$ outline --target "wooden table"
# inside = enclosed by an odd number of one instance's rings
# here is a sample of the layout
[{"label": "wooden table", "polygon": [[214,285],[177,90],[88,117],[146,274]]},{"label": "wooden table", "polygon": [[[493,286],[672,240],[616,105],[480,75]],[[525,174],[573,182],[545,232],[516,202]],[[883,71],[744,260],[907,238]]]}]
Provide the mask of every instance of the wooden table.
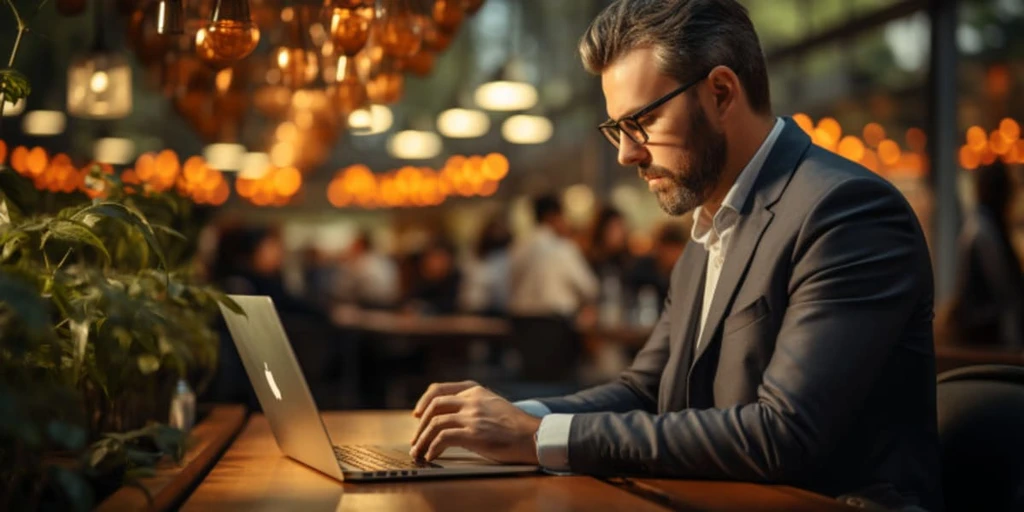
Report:
[{"label": "wooden table", "polygon": [[[308,511],[327,510],[344,511],[427,510],[508,511],[618,510],[640,512],[686,508],[721,511],[770,510],[808,510],[847,511],[852,510],[834,500],[788,487],[716,482],[627,479],[602,480],[581,476],[524,475],[520,476],[361,483],[340,483],[287,458],[279,452],[265,418],[254,414],[233,445],[182,508],[186,511]],[[406,411],[328,413],[324,420],[336,443],[392,444],[406,441],[412,435],[416,422]]]},{"label": "wooden table", "polygon": [[[254,414],[234,444],[182,508],[186,511],[278,510],[313,511],[321,510],[354,511],[381,510],[448,510],[489,511],[504,510],[527,511],[593,510],[664,511],[663,507],[598,480],[586,477],[555,477],[543,475],[365,483],[340,483],[287,458],[279,452],[265,418]],[[406,441],[412,436],[416,422],[407,411],[330,413],[323,416],[335,443],[376,443],[392,444]]]},{"label": "wooden table", "polygon": [[732,482],[657,479],[615,479],[610,481],[624,489],[676,510],[697,510],[709,512],[853,512],[860,510],[837,500],[793,487]]},{"label": "wooden table", "polygon": [[[1024,366],[1024,351],[993,348],[946,345],[941,340],[937,340],[935,349],[937,366],[939,372],[970,365],[987,364],[996,364]],[[642,327],[625,325],[621,327],[609,328],[597,327],[581,329],[581,335],[588,339],[596,342],[611,343],[638,350],[647,342],[652,329]]]},{"label": "wooden table", "polygon": [[361,310],[347,306],[341,306],[332,311],[331,319],[335,326],[377,333],[426,339],[443,339],[455,337],[466,338],[498,338],[508,336],[511,332],[510,323],[504,319],[472,315],[457,315],[429,316],[382,311]]},{"label": "wooden table", "polygon": [[148,510],[157,511],[170,510],[183,501],[189,490],[216,461],[242,427],[246,416],[245,407],[240,405],[220,405],[214,407],[209,413],[190,433],[188,447],[181,465],[169,461],[161,464],[157,469],[155,476],[141,479],[140,484],[145,487],[154,500],[150,503],[141,489],[133,487],[123,487],[112,494],[96,507],[95,511],[125,511]]}]

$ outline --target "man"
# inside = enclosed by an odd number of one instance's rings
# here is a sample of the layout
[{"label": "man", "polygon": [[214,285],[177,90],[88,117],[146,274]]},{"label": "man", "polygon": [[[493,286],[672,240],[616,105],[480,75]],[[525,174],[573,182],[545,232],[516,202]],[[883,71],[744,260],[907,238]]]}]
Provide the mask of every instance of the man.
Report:
[{"label": "man", "polygon": [[395,306],[399,299],[400,291],[397,265],[388,257],[375,249],[370,233],[361,231],[348,248],[343,261],[343,271],[334,281],[338,291],[337,295],[344,302],[353,303],[364,308],[386,308]]},{"label": "man", "polygon": [[758,40],[745,9],[733,0],[616,0],[598,17],[580,43],[585,67],[600,75],[611,121],[601,124],[622,165],[635,165],[666,212],[676,216],[695,208],[692,238],[675,268],[664,313],[644,348],[617,381],[565,397],[514,405],[471,383],[435,384],[424,394],[413,413],[422,417],[411,454],[432,459],[448,446],[464,446],[501,461],[538,462],[549,470],[596,474],[744,480],[795,485],[855,503],[940,510],[932,318],[933,298],[931,266],[923,234],[908,204],[890,184],[857,165],[816,146],[791,120],[778,120],[770,112],[767,73]]},{"label": "man", "polygon": [[534,212],[537,225],[536,231],[529,241],[514,250],[511,257],[509,282],[510,292],[509,310],[512,314],[520,316],[559,316],[572,319],[583,306],[596,300],[599,290],[598,282],[578,247],[570,240],[566,238],[568,230],[560,201],[556,196],[544,195],[534,201]]}]

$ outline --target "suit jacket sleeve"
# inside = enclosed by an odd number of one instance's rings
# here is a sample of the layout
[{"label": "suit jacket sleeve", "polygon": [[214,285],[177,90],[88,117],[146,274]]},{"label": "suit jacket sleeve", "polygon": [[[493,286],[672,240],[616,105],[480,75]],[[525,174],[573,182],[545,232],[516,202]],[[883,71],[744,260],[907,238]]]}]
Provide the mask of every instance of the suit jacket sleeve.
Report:
[{"label": "suit jacket sleeve", "polygon": [[901,332],[925,294],[933,293],[920,266],[929,264],[923,237],[911,210],[896,190],[879,180],[853,177],[833,187],[814,205],[799,231],[792,251],[789,303],[778,334],[774,354],[765,371],[756,402],[723,409],[687,410],[659,415],[639,411],[623,414],[593,413],[574,416],[570,432],[569,461],[573,471],[597,474],[636,474],[783,482],[806,477],[843,437],[845,427],[860,408],[888,356],[900,339]]},{"label": "suit jacket sleeve", "polygon": [[[665,302],[661,316],[644,347],[636,356],[630,368],[624,371],[616,381],[582,391],[573,395],[557,398],[550,398],[538,400],[554,413],[581,413],[602,411],[611,412],[625,412],[637,410],[652,412],[657,410],[658,386],[669,355],[671,292]],[[679,265],[673,271],[678,271]]]}]

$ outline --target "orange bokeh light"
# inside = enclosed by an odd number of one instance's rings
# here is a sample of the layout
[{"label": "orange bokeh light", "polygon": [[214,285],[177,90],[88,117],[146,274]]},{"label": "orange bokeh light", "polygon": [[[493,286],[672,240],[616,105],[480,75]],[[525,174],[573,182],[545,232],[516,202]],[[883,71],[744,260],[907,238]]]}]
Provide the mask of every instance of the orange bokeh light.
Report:
[{"label": "orange bokeh light", "polygon": [[828,134],[833,142],[833,144],[839,141],[842,135],[842,129],[838,121],[831,117],[824,117],[818,123],[817,130],[821,130]]},{"label": "orange bokeh light", "polygon": [[981,152],[988,143],[988,137],[985,130],[978,126],[971,126],[968,130],[966,136],[967,145],[976,152]]},{"label": "orange bokeh light", "polygon": [[230,190],[226,182],[222,178],[212,193],[210,200],[211,204],[219,206],[226,202],[230,195]]},{"label": "orange bokeh light", "polygon": [[29,151],[23,146],[18,146],[11,152],[10,161],[10,165],[14,170],[20,174],[25,174],[28,172],[27,163]]},{"label": "orange bokeh light", "polygon": [[297,169],[293,167],[285,167],[275,171],[272,178],[273,182],[273,186],[278,195],[289,197],[295,194],[300,188],[302,183],[302,179],[301,175]]},{"label": "orange bokeh light", "polygon": [[866,125],[863,129],[863,133],[862,133],[864,141],[870,148],[877,148],[880,143],[886,138],[886,133],[884,128],[878,123],[873,122]]},{"label": "orange bokeh light", "polygon": [[898,145],[894,141],[887,139],[881,142],[878,147],[878,155],[881,162],[888,166],[893,166],[899,162],[902,152]]},{"label": "orange bokeh light", "polygon": [[990,147],[986,146],[981,154],[981,165],[990,165],[995,162],[998,156]]},{"label": "orange bokeh light", "polygon": [[180,161],[177,154],[172,150],[166,149],[157,154],[155,161],[155,173],[162,178],[166,176],[176,176],[180,169]]},{"label": "orange bokeh light", "polygon": [[0,164],[4,163],[6,159],[8,150],[7,145],[3,140],[0,140]]},{"label": "orange bokeh light", "polygon": [[907,130],[905,137],[907,145],[912,152],[923,153],[927,145],[927,136],[923,130],[919,128],[913,127]]},{"label": "orange bokeh light", "polygon": [[25,163],[27,171],[33,176],[40,176],[45,171],[48,164],[48,156],[45,149],[39,146],[35,147],[29,152]]},{"label": "orange bokeh light", "polygon": [[1020,138],[1020,125],[1016,120],[1009,118],[1004,118],[1000,123],[999,130],[1006,139],[1015,142]]},{"label": "orange bokeh light", "polygon": [[848,135],[841,140],[838,146],[838,153],[842,156],[853,161],[860,161],[863,156],[865,148],[863,142],[858,138],[856,136]]},{"label": "orange bokeh light", "polygon": [[793,121],[806,133],[811,136],[814,130],[814,124],[812,119],[807,115],[803,113],[797,113],[792,116]]},{"label": "orange bokeh light", "polygon": [[1001,130],[994,130],[990,133],[989,140],[989,148],[997,155],[1004,155],[1008,152],[1015,141],[1007,139]]},{"label": "orange bokeh light", "polygon": [[510,166],[508,159],[504,155],[497,153],[491,153],[484,157],[483,173],[486,178],[493,181],[498,181],[507,176]]},{"label": "orange bokeh light", "polygon": [[818,128],[813,131],[812,139],[813,143],[821,147],[830,151],[834,150],[836,146],[836,141],[828,131]]},{"label": "orange bokeh light", "polygon": [[135,165],[135,173],[140,180],[148,182],[156,176],[156,161],[154,153],[147,152],[140,155],[137,159]]}]

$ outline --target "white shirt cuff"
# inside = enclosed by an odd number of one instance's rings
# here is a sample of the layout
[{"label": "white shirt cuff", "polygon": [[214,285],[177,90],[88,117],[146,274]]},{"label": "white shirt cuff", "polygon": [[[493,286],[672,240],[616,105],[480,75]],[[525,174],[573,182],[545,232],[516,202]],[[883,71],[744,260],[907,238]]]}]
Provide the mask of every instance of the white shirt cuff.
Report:
[{"label": "white shirt cuff", "polygon": [[551,410],[542,403],[536,400],[525,400],[516,402],[513,404],[528,414],[535,417],[542,418],[552,413]]},{"label": "white shirt cuff", "polygon": [[537,431],[536,444],[538,461],[544,469],[554,473],[570,471],[568,456],[568,445],[573,414],[549,414],[544,416]]}]

